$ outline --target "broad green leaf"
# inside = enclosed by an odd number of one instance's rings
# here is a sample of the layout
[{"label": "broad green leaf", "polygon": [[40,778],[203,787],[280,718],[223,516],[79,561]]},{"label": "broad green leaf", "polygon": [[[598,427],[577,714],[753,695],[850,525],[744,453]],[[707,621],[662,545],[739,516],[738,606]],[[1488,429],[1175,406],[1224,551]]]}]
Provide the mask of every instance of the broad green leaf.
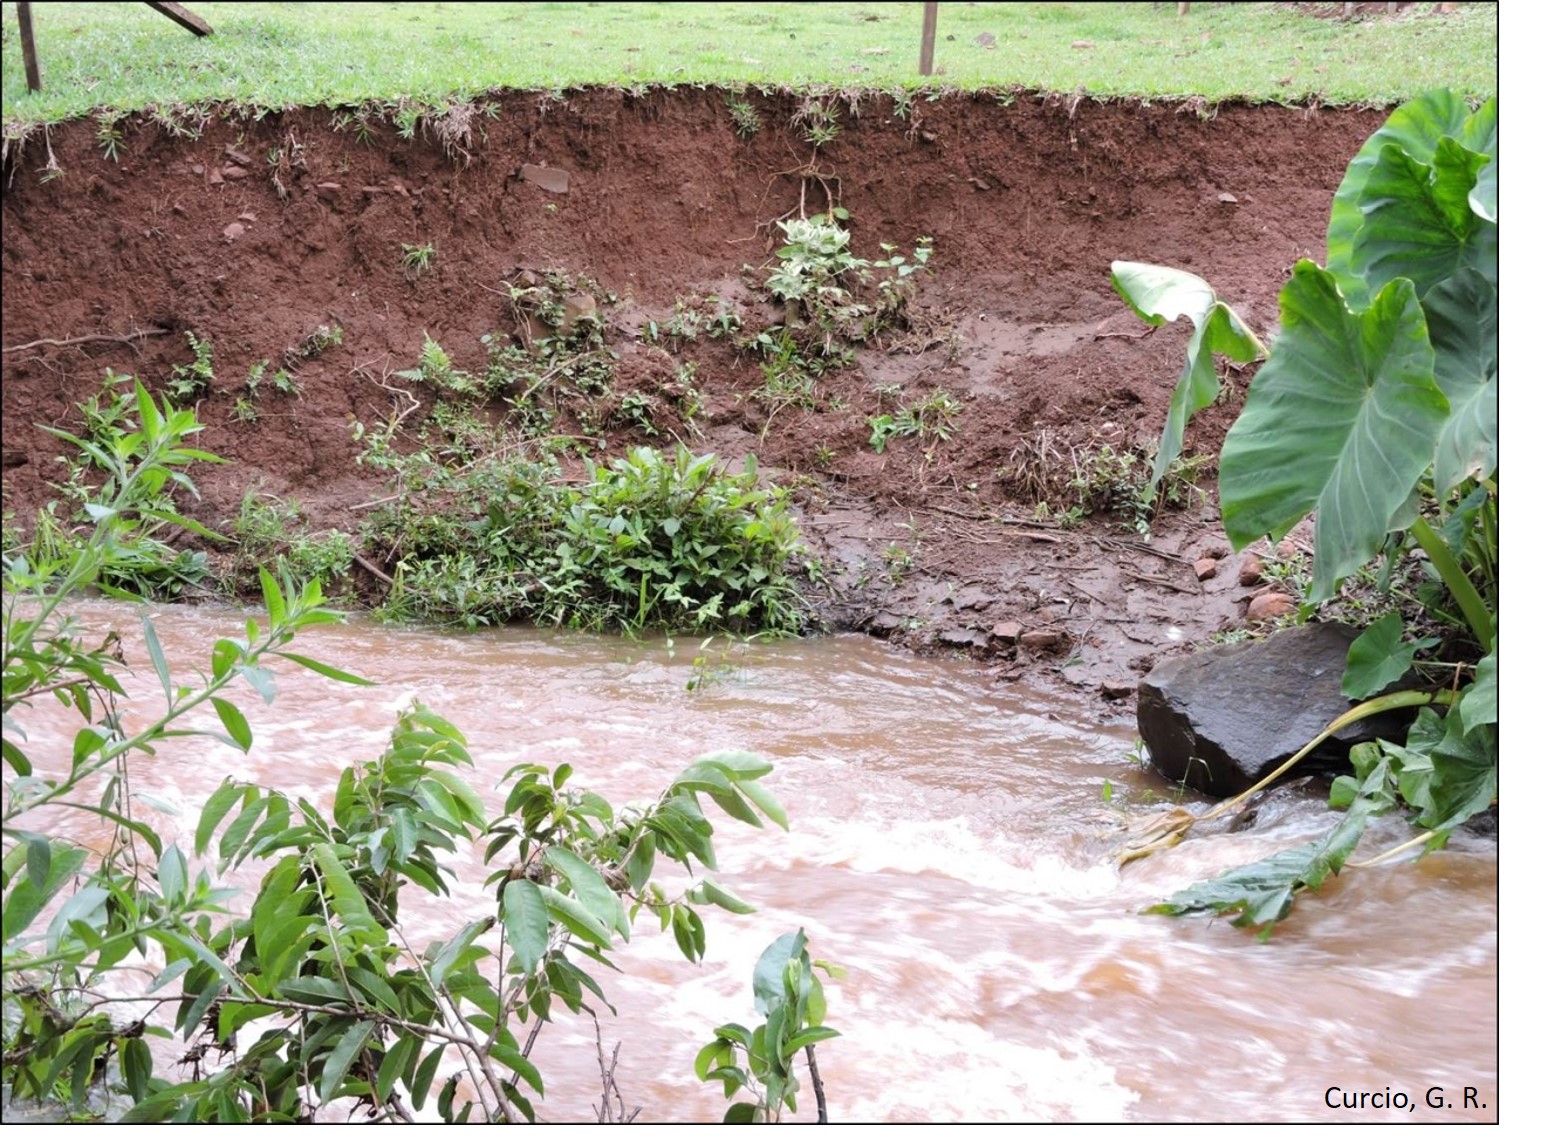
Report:
[{"label": "broad green leaf", "polygon": [[577,898],[584,908],[602,921],[609,932],[619,931],[627,938],[628,932],[625,926],[624,908],[619,898],[596,869],[586,861],[564,848],[553,846],[545,849],[545,858],[548,864],[567,880]]},{"label": "broad green leaf", "polygon": [[755,804],[765,816],[774,822],[784,830],[789,830],[789,821],[785,810],[772,793],[759,782],[744,781],[738,784],[738,791]]},{"label": "broad green leaf", "polygon": [[787,933],[779,937],[766,948],[756,963],[753,975],[753,988],[757,1013],[767,1016],[784,1001],[784,976],[788,962],[805,955],[806,936],[800,928],[796,933]]},{"label": "broad green leaf", "polygon": [[136,1102],[144,1100],[148,1092],[150,1078],[153,1072],[153,1060],[147,1042],[142,1038],[130,1038],[119,1041],[121,1070],[128,1093]]},{"label": "broad green leaf", "polygon": [[1254,378],[1246,406],[1225,441],[1220,460],[1220,494],[1223,522],[1237,550],[1267,534],[1282,536],[1310,511],[1317,512],[1315,571],[1309,598],[1314,604],[1328,598],[1339,580],[1367,562],[1382,547],[1392,520],[1429,466],[1450,405],[1432,376],[1434,360],[1421,307],[1409,281],[1388,283],[1365,313],[1353,313],[1346,306],[1331,273],[1303,260],[1279,297],[1281,330],[1271,357]]},{"label": "broad green leaf", "polygon": [[1141,319],[1156,327],[1185,316],[1195,328],[1187,346],[1185,366],[1175,386],[1145,495],[1152,498],[1159,482],[1181,451],[1185,430],[1193,415],[1214,403],[1221,389],[1212,358],[1218,352],[1239,363],[1250,363],[1267,354],[1260,341],[1230,307],[1219,301],[1211,286],[1199,276],[1176,269],[1142,263],[1117,261],[1112,264],[1113,286]]},{"label": "broad green leaf", "polygon": [[720,1038],[716,1038],[704,1046],[697,1054],[694,1065],[695,1074],[699,1080],[706,1080],[708,1072],[717,1064],[726,1059],[731,1059],[733,1052],[733,1045],[728,1041]]},{"label": "broad green leaf", "polygon": [[8,833],[20,839],[24,844],[27,879],[35,889],[42,889],[47,885],[52,858],[52,847],[48,838],[41,834],[23,831],[8,831]]},{"label": "broad green leaf", "polygon": [[1439,440],[1434,460],[1436,493],[1442,497],[1467,477],[1485,477],[1498,468],[1498,291],[1474,269],[1465,269],[1439,284],[1422,298],[1430,341],[1435,350],[1435,378],[1452,408]]},{"label": "broad green leaf", "polygon": [[789,1059],[804,1047],[814,1045],[840,1036],[841,1032],[825,1027],[814,1027],[795,1035],[782,1046],[783,1058]]},{"label": "broad green leaf", "polygon": [[755,1104],[746,1101],[733,1103],[727,1110],[723,1118],[723,1124],[754,1124],[757,1119],[757,1109]]},{"label": "broad green leaf", "polygon": [[1467,730],[1487,724],[1496,724],[1498,717],[1498,649],[1496,639],[1492,651],[1477,664],[1474,682],[1462,690],[1460,704],[1461,721]]},{"label": "broad green leaf", "polygon": [[1379,693],[1406,673],[1411,666],[1417,648],[1416,644],[1403,644],[1401,640],[1404,628],[1401,615],[1390,611],[1367,628],[1350,644],[1341,689],[1345,698],[1358,701]]},{"label": "broad green leaf", "polygon": [[1497,794],[1497,733],[1495,725],[1467,726],[1462,720],[1461,707],[1455,706],[1445,715],[1442,738],[1428,753],[1433,769],[1428,788],[1429,805],[1418,818],[1419,824],[1432,829],[1449,830],[1488,808]]},{"label": "broad green leaf", "polygon": [[537,886],[550,916],[580,939],[603,949],[609,949],[613,947],[606,924],[571,897],[546,886]]},{"label": "broad green leaf", "polygon": [[502,919],[510,947],[523,972],[527,975],[534,975],[547,950],[548,942],[549,915],[539,889],[530,881],[521,878],[505,886],[502,901]]},{"label": "broad green leaf", "polygon": [[185,858],[175,844],[165,849],[160,859],[158,867],[158,879],[163,896],[174,906],[181,901],[187,885],[187,866]]},{"label": "broad green leaf", "polygon": [[447,975],[456,970],[462,958],[475,939],[492,927],[492,918],[481,918],[462,927],[450,941],[440,947],[433,955],[428,971],[428,978],[431,985],[436,988],[443,984]]},{"label": "broad green leaf", "polygon": [[238,748],[244,752],[249,752],[253,741],[252,731],[243,714],[236,706],[218,697],[210,697],[223,726]]},{"label": "broad green leaf", "polygon": [[7,945],[29,928],[38,915],[83,866],[88,855],[85,849],[62,843],[54,843],[46,876],[40,884],[35,884],[30,875],[19,877],[5,900],[0,919],[0,934]]},{"label": "broad green leaf", "polygon": [[1346,815],[1330,833],[1316,841],[1283,851],[1271,857],[1230,871],[1219,877],[1184,889],[1167,902],[1152,907],[1145,912],[1172,916],[1208,911],[1218,915],[1235,914],[1232,924],[1242,928],[1259,927],[1259,940],[1266,940],[1277,922],[1285,918],[1293,908],[1295,894],[1304,888],[1317,889],[1330,874],[1338,874],[1357,845],[1372,814],[1371,802],[1362,796],[1351,805]]},{"label": "broad green leaf", "polygon": [[348,1027],[329,1055],[323,1068],[318,1090],[321,1103],[329,1102],[335,1095],[342,1080],[346,1078],[373,1031],[374,1023],[366,1019],[357,1021]]},{"label": "broad green leaf", "polygon": [[698,757],[696,763],[715,767],[725,772],[735,781],[761,778],[773,771],[773,764],[754,753],[739,751],[719,751]]},{"label": "broad green leaf", "polygon": [[1484,219],[1494,223],[1498,221],[1497,185],[1498,163],[1497,99],[1490,99],[1464,124],[1460,140],[1467,148],[1489,156],[1491,161],[1483,166],[1469,198],[1470,209]]},{"label": "broad green leaf", "polygon": [[1396,109],[1370,138],[1349,165],[1333,200],[1327,235],[1327,268],[1336,274],[1349,307],[1360,311],[1370,303],[1373,292],[1353,272],[1349,263],[1363,219],[1360,200],[1366,180],[1387,143],[1397,145],[1412,159],[1429,164],[1441,138],[1461,135],[1471,114],[1463,98],[1447,89],[1427,93]]},{"label": "broad green leaf", "polygon": [[1496,282],[1497,226],[1473,214],[1467,200],[1486,157],[1466,149],[1453,139],[1441,139],[1430,163],[1417,162],[1397,146],[1385,146],[1366,180],[1360,203],[1363,219],[1353,250],[1351,269],[1373,293],[1394,279],[1407,278],[1414,283],[1420,296],[1464,268],[1472,268]]},{"label": "broad green leaf", "polygon": [[426,1103],[432,1082],[446,1045],[441,1044],[430,1052],[419,1066],[410,1083],[413,1109],[420,1112]]}]

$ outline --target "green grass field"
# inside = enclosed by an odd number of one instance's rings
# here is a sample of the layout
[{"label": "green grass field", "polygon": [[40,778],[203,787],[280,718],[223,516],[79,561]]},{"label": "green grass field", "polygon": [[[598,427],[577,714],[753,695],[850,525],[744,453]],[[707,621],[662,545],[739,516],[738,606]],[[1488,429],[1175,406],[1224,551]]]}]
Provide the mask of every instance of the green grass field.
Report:
[{"label": "green grass field", "polygon": [[1443,85],[1480,97],[1496,92],[1497,5],[1468,2],[1446,16],[1423,4],[1397,19],[1375,18],[1351,24],[1316,18],[1282,5],[1196,3],[1184,18],[1172,3],[942,3],[934,78],[924,82],[917,72],[921,3],[590,3],[367,4],[193,3],[188,5],[215,25],[216,36],[199,40],[139,3],[34,3],[44,85],[41,95],[26,91],[15,4],[4,3],[3,118],[7,129],[95,112],[214,101],[261,107],[352,104],[375,99],[441,103],[497,88],[548,89],[595,85],[770,85],[1019,87],[1118,96],[1385,104]]}]

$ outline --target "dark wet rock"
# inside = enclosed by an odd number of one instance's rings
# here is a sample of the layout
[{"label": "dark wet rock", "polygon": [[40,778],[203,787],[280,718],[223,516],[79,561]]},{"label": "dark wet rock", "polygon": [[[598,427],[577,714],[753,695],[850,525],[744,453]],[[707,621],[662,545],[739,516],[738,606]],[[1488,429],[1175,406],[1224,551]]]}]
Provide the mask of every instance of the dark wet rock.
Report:
[{"label": "dark wet rock", "polygon": [[1133,694],[1137,688],[1133,682],[1113,681],[1103,681],[1099,689],[1103,698],[1109,700],[1119,700],[1124,699]]},{"label": "dark wet rock", "polygon": [[887,638],[904,625],[904,617],[885,611],[874,614],[863,626],[863,630],[870,635],[882,638]]},{"label": "dark wet rock", "polygon": [[936,642],[945,647],[959,649],[965,649],[977,646],[982,646],[983,636],[976,631],[964,628],[947,628],[938,633]]},{"label": "dark wet rock", "polygon": [[[1358,631],[1339,624],[1312,624],[1284,630],[1264,641],[1223,646],[1199,654],[1171,659],[1155,667],[1139,685],[1137,722],[1154,766],[1167,776],[1207,795],[1226,796],[1240,792],[1284,762],[1352,704],[1339,693],[1347,652]],[[1347,751],[1355,744],[1377,738],[1404,741],[1411,713],[1387,713],[1350,725],[1325,742],[1296,769],[1300,775],[1348,773]]]},{"label": "dark wet rock", "polygon": [[1022,635],[1022,625],[1017,622],[1001,622],[994,626],[991,634],[994,639],[1011,643],[1015,643]]}]

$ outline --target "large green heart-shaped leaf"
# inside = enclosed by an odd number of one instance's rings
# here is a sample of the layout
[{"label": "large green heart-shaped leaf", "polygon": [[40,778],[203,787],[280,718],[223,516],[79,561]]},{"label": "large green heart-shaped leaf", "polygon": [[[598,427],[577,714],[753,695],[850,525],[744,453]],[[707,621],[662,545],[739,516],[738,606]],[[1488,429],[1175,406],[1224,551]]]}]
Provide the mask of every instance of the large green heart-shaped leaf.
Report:
[{"label": "large green heart-shaped leaf", "polygon": [[1195,327],[1188,343],[1185,366],[1175,386],[1145,495],[1153,497],[1157,485],[1181,450],[1185,429],[1194,414],[1214,403],[1220,391],[1212,355],[1220,353],[1239,363],[1250,363],[1266,354],[1261,342],[1229,306],[1219,301],[1211,285],[1194,274],[1164,266],[1119,261],[1112,264],[1112,281],[1117,291],[1141,319],[1155,327],[1185,316]]},{"label": "large green heart-shaped leaf", "polygon": [[1386,285],[1363,314],[1350,311],[1332,274],[1309,261],[1301,261],[1279,297],[1281,330],[1271,356],[1254,379],[1245,408],[1225,441],[1220,460],[1220,497],[1225,531],[1238,550],[1263,535],[1285,533],[1310,511],[1316,511],[1316,560],[1310,600],[1317,603],[1330,595],[1337,581],[1368,561],[1382,547],[1392,520],[1430,463],[1450,406],[1433,378],[1434,357],[1423,312],[1410,282],[1399,280]]},{"label": "large green heart-shaped leaf", "polygon": [[1469,198],[1470,209],[1484,219],[1494,223],[1498,222],[1497,201],[1498,154],[1497,121],[1497,100],[1489,100],[1464,125],[1461,137],[1462,144],[1469,149],[1489,156],[1492,160],[1483,166]]},{"label": "large green heart-shaped leaf", "polygon": [[[1447,136],[1461,137],[1471,114],[1464,100],[1449,90],[1427,93],[1397,109],[1367,141],[1349,165],[1334,197],[1327,233],[1327,268],[1338,276],[1340,287],[1352,307],[1362,310],[1370,301],[1373,292],[1351,269],[1350,260],[1362,220],[1360,197],[1364,184],[1386,144],[1395,144],[1416,161],[1430,162],[1440,139]],[[1493,113],[1496,121],[1496,100]]]},{"label": "large green heart-shaped leaf", "polygon": [[1498,466],[1498,419],[1497,346],[1498,306],[1496,289],[1474,269],[1464,269],[1429,292],[1423,300],[1430,340],[1436,351],[1435,378],[1450,403],[1450,416],[1440,437],[1434,464],[1436,491],[1442,497],[1468,476],[1484,477]]},{"label": "large green heart-shaped leaf", "polygon": [[1409,157],[1399,146],[1386,145],[1368,176],[1359,202],[1363,219],[1351,260],[1352,269],[1373,293],[1394,278],[1405,277],[1413,281],[1421,295],[1464,268],[1474,267],[1490,280],[1496,280],[1497,226],[1473,214],[1468,201],[1481,169],[1491,159],[1447,138],[1438,143],[1431,163],[1426,164]]}]

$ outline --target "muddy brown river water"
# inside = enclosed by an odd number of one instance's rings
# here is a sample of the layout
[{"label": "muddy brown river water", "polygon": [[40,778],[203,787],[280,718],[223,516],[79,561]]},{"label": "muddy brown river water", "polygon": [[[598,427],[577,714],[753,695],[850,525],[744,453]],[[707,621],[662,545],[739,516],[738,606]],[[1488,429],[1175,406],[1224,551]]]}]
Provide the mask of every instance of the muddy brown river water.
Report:
[{"label": "muddy brown river water", "polygon": [[[356,617],[345,627],[307,630],[298,650],[379,681],[371,689],[343,688],[282,665],[275,705],[242,694],[258,740],[249,757],[199,738],[170,745],[137,767],[136,786],[179,812],[165,823],[189,849],[200,805],[226,774],[328,799],[342,765],[378,754],[398,709],[417,696],[466,731],[486,795],[512,762],[572,763],[574,780],[618,802],[651,798],[697,753],[750,748],[777,764],[768,782],[791,814],[790,834],[719,819],[719,879],[760,908],[748,917],[707,909],[707,963],[692,967],[645,917],[603,983],[619,1014],[600,1013],[607,1048],[620,1041],[619,1085],[643,1121],[718,1119],[724,1101],[691,1075],[692,1057],[717,1023],[753,1020],[750,972],[761,949],[782,932],[805,927],[815,955],[842,963],[848,978],[829,985],[829,1020],[844,1036],[818,1048],[832,1120],[1327,1121],[1336,1120],[1497,1120],[1497,856],[1491,841],[1464,836],[1430,858],[1348,874],[1299,908],[1266,946],[1222,922],[1144,917],[1139,910],[1195,880],[1323,832],[1332,818],[1319,801],[1265,807],[1251,830],[1201,835],[1119,874],[1109,857],[1120,822],[1164,808],[1172,790],[1128,761],[1134,729],[1094,725],[1075,704],[1018,686],[992,689],[970,666],[917,658],[859,636],[737,647],[707,685],[688,691],[698,641],[644,642],[519,630],[458,634],[392,629]],[[599,1088],[590,1020],[564,1016],[544,1030],[533,1054],[549,1090],[538,1111],[551,1120],[589,1120]],[[238,634],[242,617],[227,610],[161,608],[154,618],[174,668],[189,678],[216,636]],[[454,931],[479,908],[480,865],[467,862],[456,897],[420,906],[405,924],[422,941]],[[156,689],[128,608],[83,605],[84,619],[123,628],[139,693]],[[1330,1108],[1331,1090],[1406,1093],[1415,1110]],[[1406,837],[1402,822],[1384,819],[1363,848],[1374,853]],[[1438,1086],[1453,1105],[1435,1112],[1427,1093]]]}]

